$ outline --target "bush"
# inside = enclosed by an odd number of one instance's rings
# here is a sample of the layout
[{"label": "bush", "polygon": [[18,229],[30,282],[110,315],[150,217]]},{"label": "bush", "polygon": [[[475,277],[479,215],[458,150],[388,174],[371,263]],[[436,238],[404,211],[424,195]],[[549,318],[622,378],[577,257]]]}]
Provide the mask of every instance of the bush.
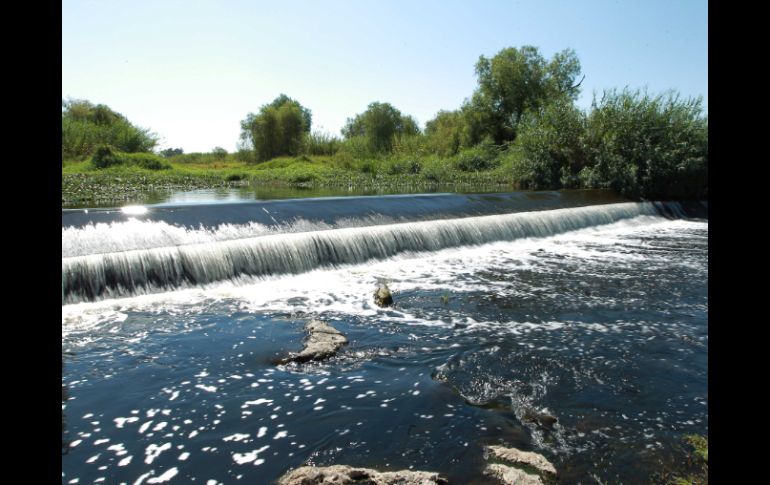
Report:
[{"label": "bush", "polygon": [[92,163],[95,168],[102,169],[119,165],[128,166],[134,166],[149,170],[155,170],[172,169],[171,165],[159,156],[151,153],[125,153],[117,151],[113,147],[106,145],[101,145],[96,149],[92,159]]},{"label": "bush", "polygon": [[579,174],[584,184],[589,187],[609,187],[629,196],[651,198],[693,198],[707,196],[708,154],[708,119],[702,115],[701,98],[682,100],[673,92],[656,96],[626,89],[620,92],[614,91],[605,92],[598,105],[594,101],[594,107],[587,119],[585,146],[587,156],[591,164]]},{"label": "bush", "polygon": [[565,99],[548,105],[537,113],[528,112],[519,125],[519,134],[515,144],[522,157],[513,165],[514,174],[522,187],[532,189],[577,188],[581,183],[580,174],[587,164],[587,157],[583,146],[585,135],[585,115]]},{"label": "bush", "polygon": [[288,178],[289,182],[297,184],[311,182],[316,179],[316,174],[309,172],[301,172],[290,175]]},{"label": "bush", "polygon": [[118,155],[123,159],[125,164],[135,166],[149,170],[164,170],[172,168],[170,164],[162,158],[151,153],[138,153],[134,154],[124,154]]},{"label": "bush", "polygon": [[500,162],[498,158],[500,154],[499,149],[488,140],[473,148],[461,151],[453,160],[454,166],[458,169],[465,172],[478,171],[484,171],[492,169],[498,166]]},{"label": "bush", "polygon": [[62,102],[62,158],[86,157],[93,154],[96,148],[101,145],[109,145],[122,152],[150,152],[158,142],[158,136],[147,129],[137,127],[132,124],[121,114],[113,111],[105,105],[95,105],[85,100],[68,100]]},{"label": "bush", "polygon": [[303,152],[309,155],[334,155],[339,151],[342,142],[339,138],[327,133],[313,132],[314,133],[307,134],[304,139]]},{"label": "bush", "polygon": [[343,153],[348,154],[353,158],[358,160],[365,159],[371,159],[378,155],[374,152],[370,151],[369,144],[364,136],[351,136],[344,140],[341,145],[338,155]]},{"label": "bush", "polygon": [[96,148],[92,157],[92,163],[96,168],[100,169],[121,164],[122,160],[117,154],[115,148],[108,145],[101,145]]},{"label": "bush", "polygon": [[414,174],[419,174],[422,168],[421,163],[416,159],[413,158],[409,159],[393,159],[389,160],[384,163],[384,169],[387,174],[391,175]]}]

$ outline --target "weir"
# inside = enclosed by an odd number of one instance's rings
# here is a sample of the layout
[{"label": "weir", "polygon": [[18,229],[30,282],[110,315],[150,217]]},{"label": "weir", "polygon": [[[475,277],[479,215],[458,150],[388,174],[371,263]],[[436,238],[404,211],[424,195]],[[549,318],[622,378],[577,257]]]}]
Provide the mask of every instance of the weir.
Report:
[{"label": "weir", "polygon": [[124,222],[132,218],[144,221],[164,222],[187,228],[214,227],[224,224],[240,225],[254,223],[270,226],[285,225],[299,218],[308,221],[332,224],[345,219],[356,219],[375,216],[383,221],[404,222],[432,219],[444,219],[518,212],[526,212],[592,205],[625,202],[629,201],[608,190],[567,190],[563,191],[523,191],[503,193],[475,194],[419,194],[372,196],[355,196],[269,200],[249,200],[187,204],[156,204],[147,206],[147,212],[139,215],[125,212],[119,208],[95,209],[62,209],[62,227],[82,227],[92,224]]},{"label": "weir", "polygon": [[[263,276],[306,272],[318,268],[360,263],[387,258],[405,252],[422,252],[524,238],[540,238],[644,215],[672,217],[685,217],[689,212],[682,204],[673,202],[628,202],[579,207],[481,216],[297,232],[270,233],[248,237],[228,226],[223,235],[211,230],[202,235],[193,230],[180,228],[174,244],[138,249],[116,250],[116,241],[105,241],[102,248],[99,241],[91,246],[88,254],[62,255],[62,304],[138,295],[201,285],[246,276]],[[161,223],[149,221],[137,221],[133,231],[152,233],[152,226]]]}]

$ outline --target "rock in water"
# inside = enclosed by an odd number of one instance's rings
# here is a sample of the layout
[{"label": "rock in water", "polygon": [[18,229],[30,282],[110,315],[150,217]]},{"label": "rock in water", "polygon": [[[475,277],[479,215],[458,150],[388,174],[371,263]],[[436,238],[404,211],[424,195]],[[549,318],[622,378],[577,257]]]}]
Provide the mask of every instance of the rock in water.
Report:
[{"label": "rock in water", "polygon": [[406,470],[393,472],[379,472],[373,469],[355,468],[344,465],[334,465],[325,467],[318,467],[304,466],[287,473],[277,481],[277,485],[337,485],[360,484],[383,485],[446,485],[449,483],[436,473],[419,471],[410,471]]},{"label": "rock in water", "polygon": [[484,474],[492,477],[496,479],[501,483],[505,485],[543,485],[543,482],[539,476],[527,473],[521,470],[511,467],[499,464],[490,464],[484,469]]},{"label": "rock in water", "polygon": [[515,448],[508,448],[501,446],[494,445],[485,447],[491,457],[514,464],[525,465],[533,467],[543,474],[552,476],[556,476],[557,472],[554,466],[543,456],[537,453],[524,451],[519,450]]},{"label": "rock in water", "polygon": [[374,294],[374,300],[377,305],[381,307],[389,306],[393,304],[392,294],[390,290],[386,284],[381,284],[377,289]]},{"label": "rock in water", "polygon": [[531,409],[526,409],[522,417],[522,421],[536,424],[538,427],[549,430],[552,430],[554,425],[558,422],[557,418],[546,413],[544,413]]},{"label": "rock in water", "polygon": [[278,364],[285,364],[291,362],[305,362],[313,360],[321,360],[329,357],[335,354],[339,348],[348,343],[347,338],[339,331],[333,327],[319,320],[313,320],[306,325],[305,329],[308,333],[302,351],[279,361]]}]

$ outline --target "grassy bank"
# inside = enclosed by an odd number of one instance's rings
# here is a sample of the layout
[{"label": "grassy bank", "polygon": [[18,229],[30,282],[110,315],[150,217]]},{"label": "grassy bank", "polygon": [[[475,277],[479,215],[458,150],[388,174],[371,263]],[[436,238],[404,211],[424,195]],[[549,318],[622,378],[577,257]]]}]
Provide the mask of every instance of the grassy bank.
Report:
[{"label": "grassy bank", "polygon": [[62,168],[62,205],[118,203],[137,199],[147,193],[252,185],[258,186],[375,189],[400,189],[435,186],[464,188],[497,186],[514,189],[515,185],[509,161],[497,159],[475,171],[464,159],[429,157],[384,157],[366,160],[359,160],[340,154],[332,156],[315,156],[281,157],[262,163],[243,162],[233,155],[222,158],[178,156],[168,159],[169,169],[147,169],[137,165],[117,165],[97,169],[90,159],[65,161]]}]

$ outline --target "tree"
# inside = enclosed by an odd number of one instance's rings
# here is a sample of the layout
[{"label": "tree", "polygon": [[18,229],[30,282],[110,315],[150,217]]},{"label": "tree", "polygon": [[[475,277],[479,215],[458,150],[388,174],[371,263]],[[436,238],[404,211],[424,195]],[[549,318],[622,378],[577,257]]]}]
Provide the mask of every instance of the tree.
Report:
[{"label": "tree", "polygon": [[258,114],[250,113],[241,123],[241,146],[250,146],[253,151],[257,161],[263,161],[283,155],[298,155],[301,149],[303,138],[310,130],[310,125],[312,118],[310,110],[302,106],[296,101],[282,94],[272,102],[261,107]]},{"label": "tree", "polygon": [[463,110],[472,140],[474,144],[488,136],[498,145],[516,138],[518,124],[525,112],[538,110],[546,104],[562,97],[575,101],[579,93],[579,83],[575,83],[575,79],[580,73],[580,64],[574,50],[568,49],[556,54],[548,63],[535,46],[524,46],[518,49],[511,47],[502,50],[492,58],[480,57],[475,68],[478,81],[478,86],[471,99],[464,104]]},{"label": "tree", "polygon": [[112,110],[108,106],[101,104],[95,105],[86,100],[69,100],[62,100],[62,158],[82,157],[92,154],[96,147],[100,145],[110,145],[123,152],[150,152],[158,142],[158,136],[147,129],[137,127],[130,123],[125,116]]},{"label": "tree", "polygon": [[295,105],[299,107],[304,124],[304,130],[306,133],[310,133],[312,122],[312,111],[302,106],[300,103],[284,94],[280,94],[274,101],[270,103],[270,106],[279,109],[284,105],[288,103]]},{"label": "tree", "polygon": [[221,147],[217,146],[212,151],[212,153],[216,159],[221,160],[225,159],[226,158],[228,154],[227,150]]},{"label": "tree", "polygon": [[342,129],[342,134],[347,138],[359,136],[365,138],[369,150],[374,153],[386,153],[392,151],[393,141],[393,136],[408,136],[420,134],[419,127],[413,117],[403,114],[389,103],[374,102],[369,104],[366,111],[347,120],[346,124]]},{"label": "tree", "polygon": [[467,146],[468,139],[467,128],[464,117],[460,111],[450,111],[440,110],[434,118],[426,123],[425,133],[428,140],[428,145],[433,152],[442,156],[452,156],[457,154],[462,146]]}]

